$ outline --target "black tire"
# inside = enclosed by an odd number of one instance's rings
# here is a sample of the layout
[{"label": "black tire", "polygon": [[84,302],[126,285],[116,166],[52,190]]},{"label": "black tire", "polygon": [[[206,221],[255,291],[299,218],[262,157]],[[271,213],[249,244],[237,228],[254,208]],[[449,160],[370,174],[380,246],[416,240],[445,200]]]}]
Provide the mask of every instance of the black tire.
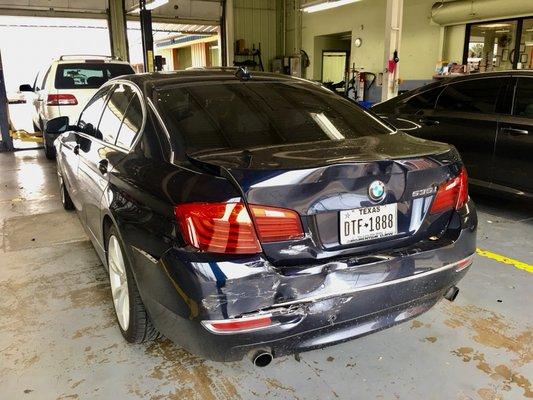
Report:
[{"label": "black tire", "polygon": [[75,208],[67,189],[62,178],[60,178],[60,187],[61,201],[64,209],[67,210],[74,210]]},{"label": "black tire", "polygon": [[56,158],[55,148],[48,146],[47,147],[46,140],[43,141],[44,145],[44,149],[45,155],[47,159],[52,160]]},{"label": "black tire", "polygon": [[[133,275],[131,266],[127,256],[124,250],[124,245],[116,229],[113,225],[107,232],[106,241],[106,251],[109,247],[109,241],[112,235],[117,238],[122,254],[125,266],[128,287],[129,301],[129,324],[126,330],[122,328],[115,313],[117,320],[117,324],[125,340],[131,343],[141,343],[153,340],[159,336],[159,332],[154,327],[147,312],[140,295]],[[109,264],[109,253],[108,256],[108,266]]]}]

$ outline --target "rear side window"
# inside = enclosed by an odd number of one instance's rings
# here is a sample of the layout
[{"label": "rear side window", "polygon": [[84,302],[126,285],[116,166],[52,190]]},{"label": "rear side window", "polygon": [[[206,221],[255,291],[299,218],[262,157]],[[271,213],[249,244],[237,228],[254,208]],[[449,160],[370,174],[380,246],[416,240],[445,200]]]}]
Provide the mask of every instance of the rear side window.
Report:
[{"label": "rear side window", "polygon": [[533,78],[519,78],[518,81],[515,96],[513,115],[521,117],[529,118],[533,118]]},{"label": "rear side window", "polygon": [[487,79],[478,79],[462,82],[449,84],[438,98],[437,105],[438,110],[454,111],[474,113],[483,113],[487,114],[494,113],[497,100],[501,89],[505,84],[505,79],[491,78]]},{"label": "rear side window", "polygon": [[163,88],[157,91],[157,100],[163,116],[172,133],[177,132],[185,143],[188,152],[210,149],[234,149],[286,144],[351,139],[371,135],[387,134],[393,131],[389,126],[352,103],[311,84],[290,82],[231,82],[190,85],[170,88]]},{"label": "rear side window", "polygon": [[403,104],[399,106],[399,112],[408,114],[415,113],[421,110],[425,110],[434,109],[437,99],[439,95],[442,91],[444,87],[439,87],[434,89],[423,92],[406,100]]},{"label": "rear side window", "polygon": [[86,63],[58,64],[55,79],[55,89],[82,89],[97,88],[110,79],[119,76],[134,73],[133,69],[128,64],[123,64],[103,63]]},{"label": "rear side window", "polygon": [[102,135],[103,140],[108,143],[115,144],[126,110],[130,102],[134,95],[134,91],[127,85],[120,84],[115,86],[113,93],[110,96],[103,113],[98,128]]},{"label": "rear side window", "polygon": [[111,88],[107,87],[99,91],[91,100],[85,108],[81,114],[78,123],[78,127],[80,131],[96,138],[102,139],[102,134],[97,130],[104,106],[106,97],[110,89]]},{"label": "rear side window", "polygon": [[141,103],[139,97],[136,95],[134,95],[129,105],[121,126],[118,138],[116,144],[121,147],[126,149],[130,148],[137,134],[141,128],[143,117]]}]

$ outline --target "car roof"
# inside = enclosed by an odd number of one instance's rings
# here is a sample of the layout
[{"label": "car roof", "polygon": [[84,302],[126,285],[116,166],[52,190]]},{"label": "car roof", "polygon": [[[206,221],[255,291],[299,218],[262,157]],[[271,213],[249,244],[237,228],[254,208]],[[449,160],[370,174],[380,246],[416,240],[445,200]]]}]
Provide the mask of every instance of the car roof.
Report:
[{"label": "car roof", "polygon": [[417,94],[445,85],[452,83],[488,78],[519,76],[524,76],[533,77],[533,70],[503,70],[505,71],[489,72],[475,73],[464,75],[447,76],[414,89],[409,90],[398,96],[384,102],[382,103],[394,102],[409,98]]},{"label": "car roof", "polygon": [[[192,68],[188,70],[165,72],[146,73],[127,75],[112,79],[110,82],[116,79],[131,81],[137,85],[146,92],[150,92],[154,89],[160,87],[184,83],[197,82],[226,80],[241,81],[242,79],[236,76],[238,68],[232,67],[211,67],[209,68]],[[291,82],[305,82],[319,86],[321,84],[290,76],[266,72],[250,71],[251,78],[246,81],[268,81]]]}]

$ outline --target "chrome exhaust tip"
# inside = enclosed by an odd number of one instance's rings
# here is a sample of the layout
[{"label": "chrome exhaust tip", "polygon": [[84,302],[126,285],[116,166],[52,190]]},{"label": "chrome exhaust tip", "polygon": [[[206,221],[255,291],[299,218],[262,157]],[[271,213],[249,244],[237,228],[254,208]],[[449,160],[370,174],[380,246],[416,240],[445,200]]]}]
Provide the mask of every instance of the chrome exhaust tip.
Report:
[{"label": "chrome exhaust tip", "polygon": [[459,288],[455,286],[453,286],[448,289],[448,291],[444,294],[444,298],[452,302],[455,300],[459,293]]},{"label": "chrome exhaust tip", "polygon": [[255,352],[252,356],[252,363],[257,367],[265,367],[269,365],[273,359],[273,356],[271,352],[263,350],[262,350]]}]

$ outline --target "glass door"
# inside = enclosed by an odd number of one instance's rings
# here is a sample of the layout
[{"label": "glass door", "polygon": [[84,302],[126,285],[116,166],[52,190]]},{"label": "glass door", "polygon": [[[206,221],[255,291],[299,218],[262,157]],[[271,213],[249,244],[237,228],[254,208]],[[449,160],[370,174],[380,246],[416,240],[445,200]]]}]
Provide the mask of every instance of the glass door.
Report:
[{"label": "glass door", "polygon": [[513,66],[518,24],[518,20],[507,20],[509,21],[488,22],[469,25],[469,35],[467,51],[467,61],[470,66],[471,71],[487,72],[513,69]]},{"label": "glass door", "polygon": [[533,69],[533,18],[523,19],[523,21],[520,44],[519,51],[519,57],[517,61],[517,69]]}]

